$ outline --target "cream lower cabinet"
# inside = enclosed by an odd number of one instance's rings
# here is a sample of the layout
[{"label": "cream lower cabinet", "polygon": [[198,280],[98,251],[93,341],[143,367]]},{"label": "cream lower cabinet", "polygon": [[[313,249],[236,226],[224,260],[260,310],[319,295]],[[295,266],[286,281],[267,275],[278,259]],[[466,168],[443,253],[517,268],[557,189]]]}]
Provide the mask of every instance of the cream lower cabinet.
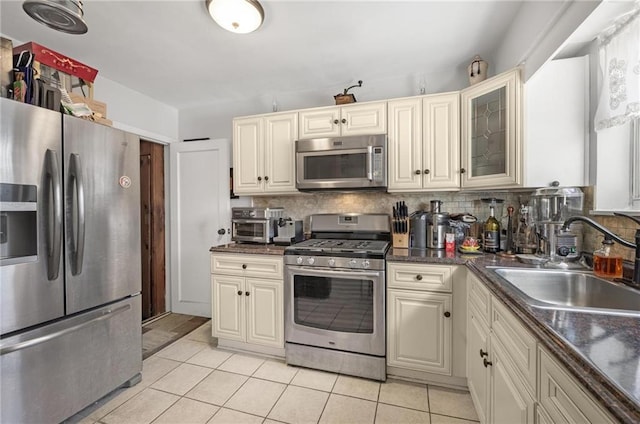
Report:
[{"label": "cream lower cabinet", "polygon": [[489,290],[470,272],[467,277],[468,304],[467,325],[467,384],[481,423],[513,424],[520,423],[534,424],[571,423],[611,423],[616,422],[581,386],[566,370],[542,348],[514,314],[499,300],[490,294]]},{"label": "cream lower cabinet", "polygon": [[392,192],[436,190],[459,190],[460,184],[459,92],[454,92],[427,96],[393,100],[388,102],[388,141],[389,145],[388,164],[388,191]]},{"label": "cream lower cabinet", "polygon": [[[467,327],[467,372],[468,386],[481,423],[503,423],[507,424],[524,423],[533,424],[535,420],[535,390],[536,342],[505,308],[495,305],[496,301],[473,275],[469,274],[468,279],[469,305]],[[489,309],[483,307],[487,299],[491,302]],[[533,368],[533,382],[530,377]]]},{"label": "cream lower cabinet", "polygon": [[282,258],[263,255],[214,254],[212,256],[212,299],[213,311],[212,334],[219,339],[219,345],[233,347],[278,355],[283,353],[284,343]]},{"label": "cream lower cabinet", "polygon": [[295,183],[295,141],[298,131],[298,112],[288,112],[233,119],[233,134],[234,193],[240,195],[283,194],[294,194],[298,192]]},{"label": "cream lower cabinet", "polygon": [[[462,293],[453,293],[459,279],[464,286],[464,278],[460,279],[460,273],[466,273],[465,267],[389,262],[387,266],[387,356],[388,374],[417,380],[441,382],[456,385],[455,376],[464,377],[464,334],[454,331],[454,327],[458,329],[464,327],[464,304],[456,308],[457,295],[466,296],[462,287]],[[454,346],[461,356],[453,352]]]}]

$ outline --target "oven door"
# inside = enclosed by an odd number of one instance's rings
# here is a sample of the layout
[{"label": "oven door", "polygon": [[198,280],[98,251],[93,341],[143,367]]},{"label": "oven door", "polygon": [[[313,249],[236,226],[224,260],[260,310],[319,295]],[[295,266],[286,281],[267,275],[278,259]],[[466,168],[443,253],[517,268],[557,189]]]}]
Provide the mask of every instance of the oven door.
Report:
[{"label": "oven door", "polygon": [[285,279],[285,342],[379,356],[384,356],[386,351],[385,328],[385,271],[376,271],[316,269],[287,265]]},{"label": "oven door", "polygon": [[270,219],[232,219],[232,240],[235,241],[245,242],[268,243],[272,241],[273,233],[271,230]]}]

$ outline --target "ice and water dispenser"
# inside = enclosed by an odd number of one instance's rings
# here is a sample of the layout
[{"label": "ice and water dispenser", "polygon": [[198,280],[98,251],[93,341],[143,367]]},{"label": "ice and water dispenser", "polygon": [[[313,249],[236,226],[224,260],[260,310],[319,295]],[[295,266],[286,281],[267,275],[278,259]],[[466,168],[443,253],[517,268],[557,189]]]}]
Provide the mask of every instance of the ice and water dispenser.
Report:
[{"label": "ice and water dispenser", "polygon": [[37,260],[37,188],[33,185],[25,185],[0,183],[0,265],[8,265]]}]

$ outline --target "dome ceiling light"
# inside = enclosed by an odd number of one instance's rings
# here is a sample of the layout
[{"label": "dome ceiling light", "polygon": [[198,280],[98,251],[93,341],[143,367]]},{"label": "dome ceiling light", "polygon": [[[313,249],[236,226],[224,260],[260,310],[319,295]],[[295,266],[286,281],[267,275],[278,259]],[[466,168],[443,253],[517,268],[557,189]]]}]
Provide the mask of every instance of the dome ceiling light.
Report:
[{"label": "dome ceiling light", "polygon": [[231,32],[243,34],[249,33],[255,31],[262,25],[264,18],[264,10],[258,1],[252,0],[207,0],[206,2],[209,13],[215,22],[223,28]]},{"label": "dome ceiling light", "polygon": [[83,18],[83,9],[82,1],[78,0],[26,0],[23,4],[24,11],[35,20],[53,29],[70,34],[83,34],[87,32],[88,28]]}]

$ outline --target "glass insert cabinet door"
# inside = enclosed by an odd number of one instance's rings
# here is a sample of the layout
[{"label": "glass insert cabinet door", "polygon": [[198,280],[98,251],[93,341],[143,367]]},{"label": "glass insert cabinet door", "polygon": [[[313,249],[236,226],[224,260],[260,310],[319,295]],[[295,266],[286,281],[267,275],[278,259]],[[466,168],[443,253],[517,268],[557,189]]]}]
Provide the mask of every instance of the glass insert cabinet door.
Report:
[{"label": "glass insert cabinet door", "polygon": [[461,92],[462,120],[462,187],[474,188],[504,186],[510,187],[522,184],[522,152],[521,139],[522,87],[519,67],[477,84]]}]

